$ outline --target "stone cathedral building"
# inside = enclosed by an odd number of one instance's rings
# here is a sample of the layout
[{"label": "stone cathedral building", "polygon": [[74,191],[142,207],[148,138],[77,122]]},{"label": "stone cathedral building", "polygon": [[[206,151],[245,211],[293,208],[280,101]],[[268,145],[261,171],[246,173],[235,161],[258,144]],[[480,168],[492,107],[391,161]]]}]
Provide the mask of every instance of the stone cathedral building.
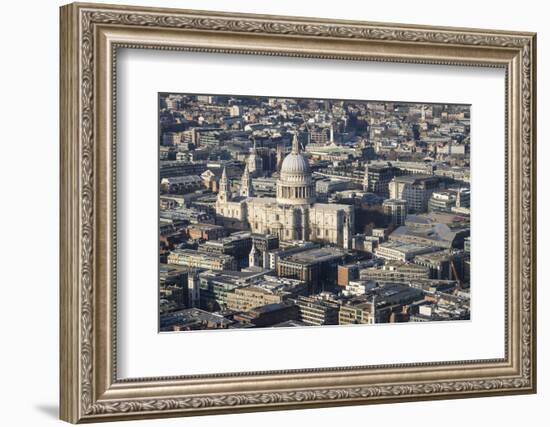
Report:
[{"label": "stone cathedral building", "polygon": [[248,224],[253,233],[271,234],[276,235],[282,240],[305,240],[331,243],[344,248],[351,248],[351,240],[354,230],[354,213],[353,206],[341,204],[332,204],[316,203],[315,186],[307,159],[301,154],[299,142],[295,134],[292,145],[292,151],[282,161],[276,187],[276,198],[265,198],[255,197],[252,185],[252,175],[247,161],[242,178],[239,195],[232,195],[225,169],[222,175],[216,205],[216,213],[220,216],[237,220]]}]

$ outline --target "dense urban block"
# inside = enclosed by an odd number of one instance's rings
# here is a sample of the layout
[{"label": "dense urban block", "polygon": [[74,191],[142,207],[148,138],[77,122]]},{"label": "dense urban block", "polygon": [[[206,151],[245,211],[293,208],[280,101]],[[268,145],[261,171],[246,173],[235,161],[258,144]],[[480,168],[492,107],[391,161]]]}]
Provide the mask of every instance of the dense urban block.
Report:
[{"label": "dense urban block", "polygon": [[159,306],[161,331],[340,325],[371,325],[383,323],[470,320],[470,107],[466,105],[422,104],[395,102],[162,93],[159,97]]}]

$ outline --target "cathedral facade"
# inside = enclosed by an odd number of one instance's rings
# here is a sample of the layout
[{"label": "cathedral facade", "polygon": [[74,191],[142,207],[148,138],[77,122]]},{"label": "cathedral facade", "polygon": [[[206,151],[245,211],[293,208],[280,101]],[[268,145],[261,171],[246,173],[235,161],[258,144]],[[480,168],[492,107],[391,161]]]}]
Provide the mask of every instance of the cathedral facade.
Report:
[{"label": "cathedral facade", "polygon": [[255,197],[252,185],[252,175],[247,161],[241,182],[240,191],[236,196],[231,193],[229,182],[225,170],[220,181],[220,186],[216,204],[217,215],[247,223],[253,233],[272,234],[278,236],[280,240],[301,240],[331,243],[343,248],[351,248],[351,239],[354,229],[354,214],[353,205],[316,203],[315,184],[313,180],[308,161],[301,153],[298,138],[295,134],[292,145],[292,150],[282,162],[276,188],[276,198]]}]

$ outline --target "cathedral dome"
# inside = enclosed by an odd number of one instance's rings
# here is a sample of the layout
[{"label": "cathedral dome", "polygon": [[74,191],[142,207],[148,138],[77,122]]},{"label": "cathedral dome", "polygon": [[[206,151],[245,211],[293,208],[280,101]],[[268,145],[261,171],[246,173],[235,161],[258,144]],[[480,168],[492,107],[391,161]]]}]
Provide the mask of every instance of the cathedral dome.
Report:
[{"label": "cathedral dome", "polygon": [[301,154],[292,152],[286,156],[282,164],[281,169],[281,175],[285,174],[292,175],[310,175],[310,169],[309,164],[306,158]]},{"label": "cathedral dome", "polygon": [[308,161],[305,156],[302,155],[300,151],[300,145],[296,134],[294,137],[292,144],[292,151],[284,159],[281,166],[280,175],[282,180],[293,181],[304,181],[310,178],[311,173]]},{"label": "cathedral dome", "polygon": [[315,199],[315,190],[310,168],[307,158],[300,153],[300,145],[296,134],[293,140],[291,153],[286,156],[282,163],[278,181],[277,182],[277,199],[279,203],[288,204],[300,205],[313,203]]}]

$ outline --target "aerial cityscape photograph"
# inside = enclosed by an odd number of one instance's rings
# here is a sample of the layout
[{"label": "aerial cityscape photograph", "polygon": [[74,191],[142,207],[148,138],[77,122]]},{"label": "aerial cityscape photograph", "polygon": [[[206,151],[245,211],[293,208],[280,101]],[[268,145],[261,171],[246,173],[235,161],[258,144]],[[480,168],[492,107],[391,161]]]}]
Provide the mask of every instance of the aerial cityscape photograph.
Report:
[{"label": "aerial cityscape photograph", "polygon": [[159,93],[159,331],[164,332],[275,327],[292,327],[470,320],[470,105],[430,104],[372,100],[313,99],[209,94]]}]

